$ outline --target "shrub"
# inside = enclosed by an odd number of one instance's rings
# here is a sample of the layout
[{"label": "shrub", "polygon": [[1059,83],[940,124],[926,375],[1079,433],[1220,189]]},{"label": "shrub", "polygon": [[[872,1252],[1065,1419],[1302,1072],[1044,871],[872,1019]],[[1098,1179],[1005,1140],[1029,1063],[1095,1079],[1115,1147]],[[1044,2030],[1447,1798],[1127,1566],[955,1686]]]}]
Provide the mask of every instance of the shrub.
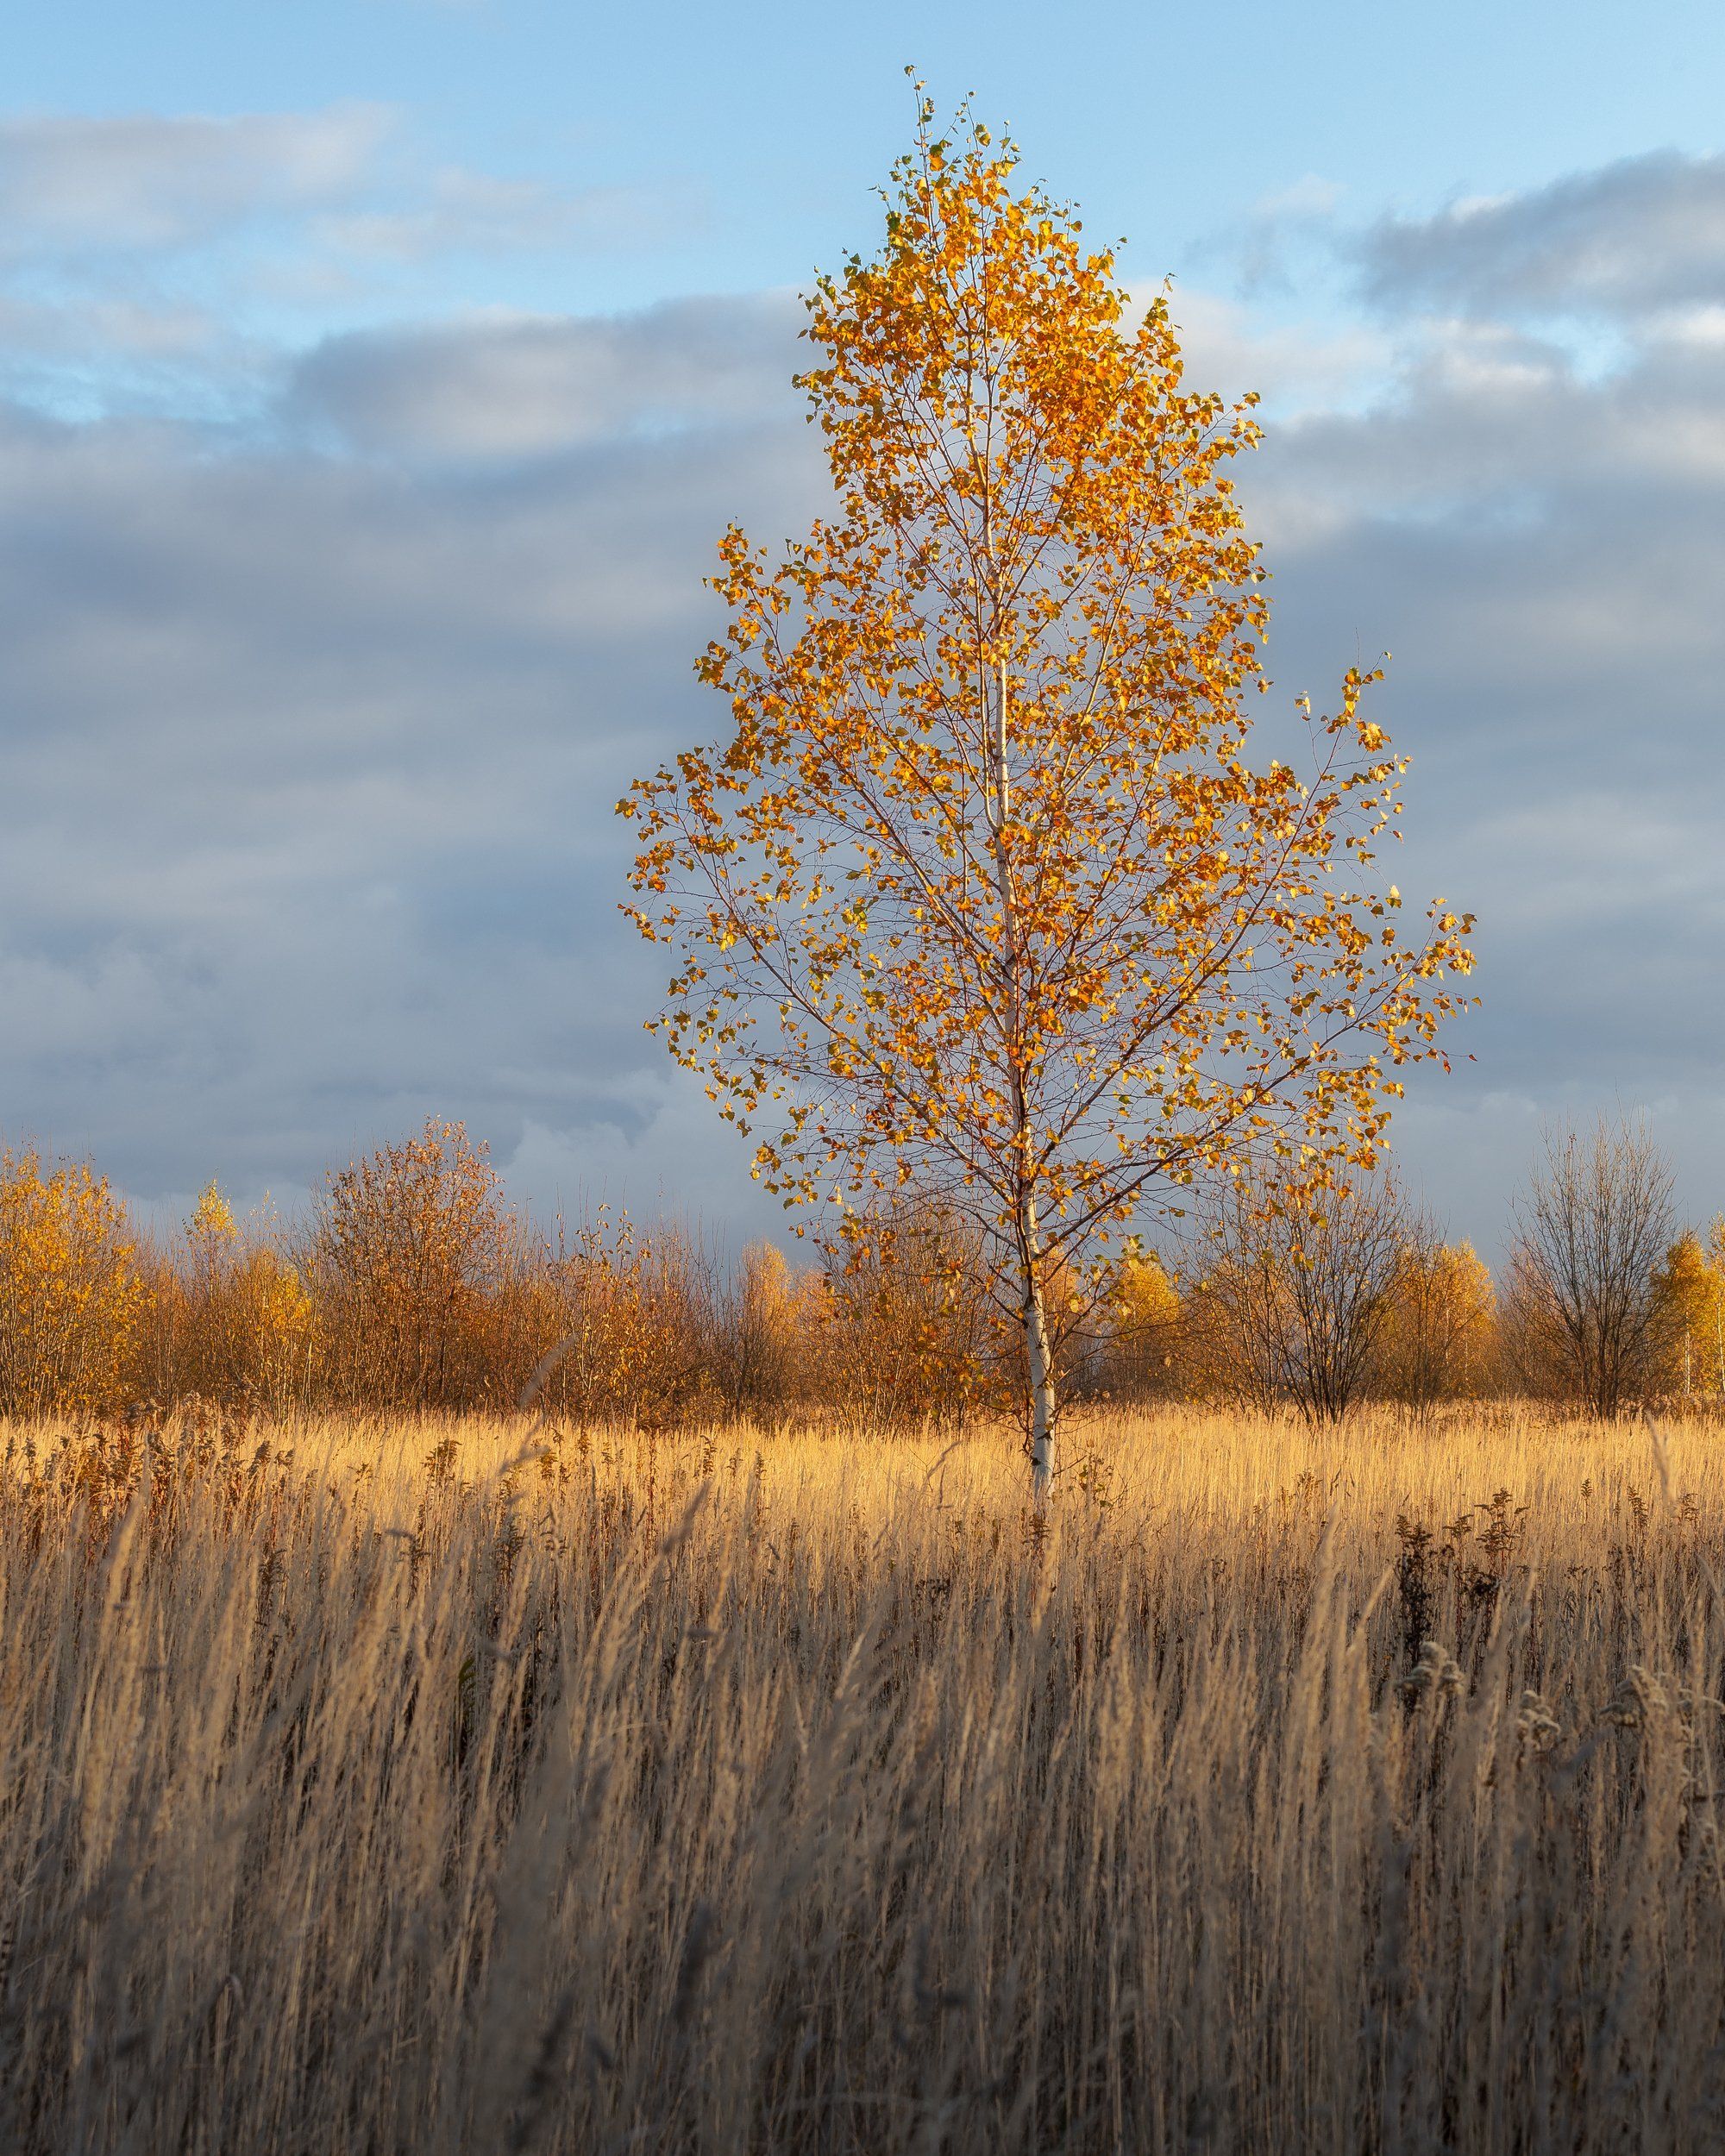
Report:
[{"label": "shrub", "polygon": [[491,1338],[499,1296],[531,1254],[531,1239],[504,1200],[486,1145],[472,1144],[462,1124],[429,1119],[420,1137],[384,1146],[329,1177],[306,1245],[307,1270],[317,1307],[318,1368],[322,1388],[338,1404],[384,1407],[438,1408],[502,1404]]},{"label": "shrub", "polygon": [[315,1331],[312,1300],[300,1270],[285,1254],[267,1219],[241,1226],[216,1181],[204,1189],[175,1245],[156,1265],[147,1346],[140,1358],[140,1377],[154,1397],[169,1401],[195,1395],[234,1407],[280,1411],[305,1399]]},{"label": "shrub", "polygon": [[0,1412],[16,1415],[104,1412],[126,1397],[147,1298],[123,1203],[110,1192],[107,1181],[82,1163],[51,1163],[33,1145],[21,1150],[0,1150]]}]

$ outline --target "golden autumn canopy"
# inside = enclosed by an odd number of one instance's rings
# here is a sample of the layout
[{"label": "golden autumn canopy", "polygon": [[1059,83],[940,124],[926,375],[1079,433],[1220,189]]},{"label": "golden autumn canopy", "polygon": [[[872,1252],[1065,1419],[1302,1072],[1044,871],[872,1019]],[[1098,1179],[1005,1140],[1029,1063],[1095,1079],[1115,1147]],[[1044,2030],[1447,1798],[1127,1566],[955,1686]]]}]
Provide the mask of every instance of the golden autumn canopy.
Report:
[{"label": "golden autumn canopy", "polygon": [[1136,312],[1107,252],[1088,249],[1076,216],[1020,179],[1016,151],[967,118],[957,142],[937,139],[925,106],[916,147],[894,170],[882,250],[820,283],[809,303],[815,362],[800,381],[827,442],[836,506],[775,565],[733,527],[719,548],[729,626],[699,669],[730,701],[730,735],[638,782],[619,809],[641,824],[632,918],[676,956],[660,1030],[732,1120],[756,1136],[756,1173],[789,1200],[862,1205],[905,1182],[939,1190],[990,1239],[1032,1335],[1043,1272],[1197,1180],[1263,1158],[1302,1185],[1372,1159],[1406,1062],[1432,1056],[1467,968],[1466,921],[1436,906],[1412,937],[1372,866],[1374,842],[1396,817],[1401,764],[1362,702],[1376,675],[1347,673],[1334,717],[1297,716],[1298,754],[1255,759],[1246,692],[1260,687],[1266,593],[1229,472],[1259,435],[1249,406],[1188,391],[1165,298]]}]

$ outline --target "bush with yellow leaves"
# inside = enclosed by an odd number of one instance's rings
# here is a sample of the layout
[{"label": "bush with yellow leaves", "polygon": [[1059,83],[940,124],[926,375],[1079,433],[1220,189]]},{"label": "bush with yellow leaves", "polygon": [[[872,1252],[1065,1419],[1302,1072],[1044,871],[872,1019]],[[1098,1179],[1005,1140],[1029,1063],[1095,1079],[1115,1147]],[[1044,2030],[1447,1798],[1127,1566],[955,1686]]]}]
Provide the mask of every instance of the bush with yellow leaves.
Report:
[{"label": "bush with yellow leaves", "polygon": [[1681,1399],[1697,1400],[1725,1395],[1725,1214],[1714,1219],[1705,1243],[1695,1231],[1686,1230],[1672,1246],[1653,1284],[1659,1304],[1663,1389]]},{"label": "bush with yellow leaves", "polygon": [[141,1388],[163,1402],[195,1395],[236,1407],[280,1412],[306,1397],[314,1340],[313,1304],[304,1281],[269,1217],[239,1224],[218,1185],[213,1181],[204,1189],[174,1244],[155,1263],[150,1321],[136,1367]]},{"label": "bush with yellow leaves", "polygon": [[1417,1220],[1396,1265],[1376,1356],[1377,1396],[1425,1412],[1444,1402],[1481,1395],[1497,1382],[1497,1313],[1491,1276],[1471,1244],[1446,1243]]},{"label": "bush with yellow leaves", "polygon": [[124,1204],[86,1163],[53,1160],[33,1146],[0,1150],[0,1413],[18,1416],[104,1412],[122,1401],[132,1389],[132,1365],[148,1299]]},{"label": "bush with yellow leaves", "polygon": [[[507,1406],[547,1344],[534,1332],[513,1358],[498,1354],[498,1321],[518,1317],[520,1298],[508,1292],[539,1258],[539,1243],[506,1203],[486,1145],[470,1141],[463,1124],[429,1119],[418,1138],[386,1144],[329,1177],[305,1245],[305,1271],[316,1311],[316,1387],[334,1405],[387,1408],[436,1409]],[[555,1321],[541,1313],[539,1330]]]}]

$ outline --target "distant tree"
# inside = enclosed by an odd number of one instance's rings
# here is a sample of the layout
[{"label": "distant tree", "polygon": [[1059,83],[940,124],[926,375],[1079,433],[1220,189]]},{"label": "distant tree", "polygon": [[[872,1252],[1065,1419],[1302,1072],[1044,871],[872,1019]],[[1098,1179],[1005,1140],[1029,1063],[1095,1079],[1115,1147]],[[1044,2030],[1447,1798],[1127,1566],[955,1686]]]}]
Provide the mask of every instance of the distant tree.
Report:
[{"label": "distant tree", "polygon": [[794,1275],[784,1253],[771,1242],[757,1242],[744,1248],[737,1266],[727,1314],[731,1405],[736,1413],[774,1409],[789,1399],[798,1381],[798,1348],[806,1321],[806,1285]]},{"label": "distant tree", "polygon": [[1101,1321],[1090,1363],[1093,1385],[1115,1397],[1152,1398],[1173,1392],[1179,1383],[1182,1308],[1179,1291],[1158,1254],[1132,1243],[1114,1267],[1097,1314]]},{"label": "distant tree", "polygon": [[1245,1185],[1229,1190],[1210,1222],[1208,1269],[1190,1301],[1189,1318],[1214,1382],[1266,1408],[1287,1402],[1314,1423],[1339,1422],[1366,1390],[1389,1312],[1408,1235],[1408,1212],[1387,1170],[1287,1199]]},{"label": "distant tree", "polygon": [[875,1424],[894,1426],[934,1422],[961,1422],[990,1390],[994,1340],[987,1307],[986,1257],[975,1225],[950,1206],[901,1192],[870,1206],[829,1247],[825,1285],[829,1383],[837,1398]]},{"label": "distant tree", "polygon": [[202,1191],[177,1243],[158,1270],[149,1337],[151,1390],[162,1398],[195,1394],[248,1406],[280,1409],[304,1395],[313,1330],[311,1302],[298,1269],[287,1259],[267,1219],[242,1226],[216,1181]]},{"label": "distant tree", "polygon": [[1016,152],[967,119],[958,143],[938,139],[925,105],[914,151],[894,168],[882,252],[820,282],[809,304],[817,362],[800,380],[825,438],[838,505],[775,569],[732,527],[719,549],[731,624],[699,669],[731,702],[731,738],[680,755],[618,805],[643,826],[632,918],[676,955],[661,1030],[734,1123],[758,1134],[755,1172],[788,1202],[869,1203],[911,1185],[969,1219],[988,1252],[989,1288],[1016,1334],[1036,1495],[1047,1492],[1057,1403],[1051,1284],[1062,1275],[1107,1288],[1096,1245],[1247,1155],[1289,1187],[1371,1166],[1405,1063],[1436,1056],[1469,922],[1438,907],[1404,943],[1395,885],[1348,887],[1395,814],[1401,765],[1361,701],[1375,674],[1347,674],[1335,717],[1295,722],[1296,755],[1248,761],[1267,600],[1226,467],[1258,437],[1247,407],[1188,392],[1165,301],[1140,312],[1070,210],[1019,179]]},{"label": "distant tree", "polygon": [[53,1160],[34,1146],[0,1150],[0,1413],[21,1416],[110,1410],[129,1392],[133,1359],[148,1298],[124,1203],[85,1163]]},{"label": "distant tree", "polygon": [[1490,1273],[1469,1244],[1447,1244],[1424,1215],[1412,1217],[1398,1258],[1376,1355],[1375,1384],[1386,1396],[1423,1413],[1441,1402],[1480,1393],[1491,1381],[1496,1352],[1496,1300]]},{"label": "distant tree", "polygon": [[1696,1232],[1686,1229],[1672,1245],[1654,1281],[1654,1292],[1659,1308],[1659,1328],[1665,1352],[1663,1387],[1687,1396],[1725,1394],[1725,1216],[1715,1219],[1706,1244]]},{"label": "distant tree", "polygon": [[[699,1237],[669,1223],[645,1232],[627,1215],[601,1206],[561,1247],[548,1277],[555,1286],[557,1315],[527,1395],[581,1422],[622,1422],[657,1428],[763,1403],[740,1382],[737,1313],[728,1313],[715,1254]],[[765,1316],[766,1296],[755,1297],[756,1314]]]},{"label": "distant tree", "polygon": [[1547,1132],[1542,1155],[1515,1209],[1517,1235],[1511,1256],[1508,1335],[1524,1380],[1537,1388],[1572,1398],[1602,1418],[1613,1415],[1639,1391],[1657,1385],[1666,1314],[1657,1285],[1660,1263],[1673,1240],[1672,1170],[1643,1125],[1609,1122],[1602,1116],[1588,1136],[1560,1129]]},{"label": "distant tree", "polygon": [[486,1340],[491,1305],[520,1247],[521,1229],[504,1199],[485,1145],[469,1141],[464,1125],[430,1119],[417,1138],[383,1145],[364,1159],[330,1175],[313,1224],[307,1257],[317,1301],[326,1382],[338,1398],[368,1406],[436,1408],[480,1404],[491,1376]]}]

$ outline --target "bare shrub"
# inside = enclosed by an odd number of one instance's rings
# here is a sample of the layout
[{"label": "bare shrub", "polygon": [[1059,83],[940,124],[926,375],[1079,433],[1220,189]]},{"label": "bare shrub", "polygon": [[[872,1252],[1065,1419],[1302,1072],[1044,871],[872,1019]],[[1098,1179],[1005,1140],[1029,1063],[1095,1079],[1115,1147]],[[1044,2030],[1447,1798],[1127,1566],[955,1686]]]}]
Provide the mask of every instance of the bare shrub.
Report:
[{"label": "bare shrub", "polygon": [[1658,1289],[1658,1273],[1673,1237],[1672,1169],[1643,1125],[1609,1122],[1602,1116],[1586,1136],[1567,1129],[1547,1131],[1541,1157],[1515,1209],[1517,1233],[1510,1260],[1504,1334],[1521,1379],[1536,1394],[1572,1401],[1597,1415],[1610,1416],[1643,1389],[1657,1388],[1665,1311]]},{"label": "bare shrub", "polygon": [[1197,1385],[1265,1408],[1289,1403],[1312,1422],[1339,1422],[1366,1392],[1408,1235],[1408,1214],[1388,1170],[1289,1199],[1245,1181],[1223,1196],[1208,1225],[1206,1270],[1188,1305],[1189,1359]]}]

